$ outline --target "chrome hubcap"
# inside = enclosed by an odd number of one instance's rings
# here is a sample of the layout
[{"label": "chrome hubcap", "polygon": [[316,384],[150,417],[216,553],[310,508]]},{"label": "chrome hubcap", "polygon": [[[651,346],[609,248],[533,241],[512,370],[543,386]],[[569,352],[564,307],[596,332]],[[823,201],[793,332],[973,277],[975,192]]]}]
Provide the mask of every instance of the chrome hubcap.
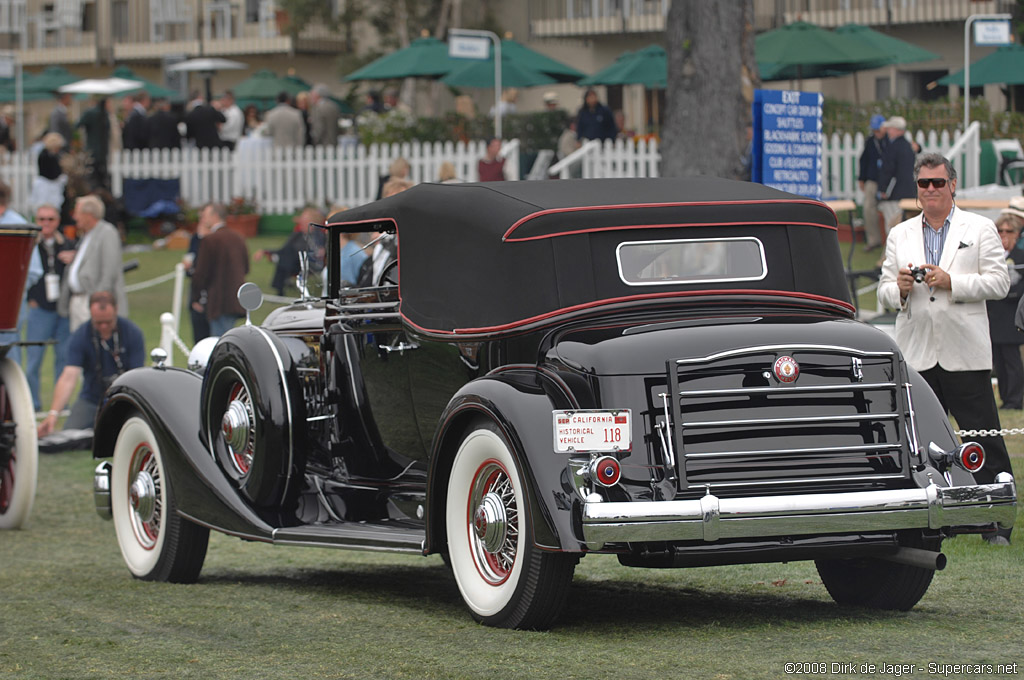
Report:
[{"label": "chrome hubcap", "polygon": [[474,514],[474,530],[485,551],[492,554],[499,552],[504,544],[507,532],[507,517],[501,498],[492,491],[485,495]]},{"label": "chrome hubcap", "polygon": [[223,416],[221,425],[224,438],[234,453],[241,452],[247,448],[250,431],[250,420],[246,404],[236,398],[229,405]]},{"label": "chrome hubcap", "polygon": [[153,549],[158,541],[161,524],[162,500],[162,478],[156,455],[147,443],[141,443],[133,453],[128,478],[131,482],[128,489],[128,502],[132,527],[140,546],[147,551]]},{"label": "chrome hubcap", "polygon": [[156,506],[156,488],[152,476],[147,472],[143,470],[137,474],[136,478],[129,491],[129,503],[141,522],[147,523],[152,521]]}]

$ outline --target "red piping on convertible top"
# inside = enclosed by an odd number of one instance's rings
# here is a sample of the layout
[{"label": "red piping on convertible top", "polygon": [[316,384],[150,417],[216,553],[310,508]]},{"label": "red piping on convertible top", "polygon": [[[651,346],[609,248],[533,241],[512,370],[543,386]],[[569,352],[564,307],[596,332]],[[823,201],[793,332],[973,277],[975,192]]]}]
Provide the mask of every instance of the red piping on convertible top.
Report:
[{"label": "red piping on convertible top", "polygon": [[350,225],[371,224],[373,223],[390,222],[395,225],[396,232],[397,234],[397,221],[393,218],[388,217],[386,218],[381,218],[362,220],[347,222],[342,222],[328,223],[323,226],[328,227],[334,227]]},{"label": "red piping on convertible top", "polygon": [[640,225],[591,228],[574,231],[512,239],[511,234],[526,222],[546,215],[572,212],[602,210],[615,210],[637,208],[681,207],[716,205],[800,204],[814,205],[825,208],[835,216],[835,212],[826,204],[811,200],[766,200],[748,201],[720,201],[665,203],[628,204],[601,206],[589,206],[547,209],[535,212],[520,218],[506,231],[502,238],[503,241],[526,241],[565,235],[599,231],[638,228],[656,228],[674,226],[701,226],[743,224],[799,224],[809,226],[815,226],[837,230],[836,226],[828,225],[815,222],[804,222],[798,223],[778,221],[764,222],[713,222],[688,225],[675,224],[669,225]]},{"label": "red piping on convertible top", "polygon": [[608,304],[641,300],[728,294],[729,295],[758,295],[791,297],[835,304],[854,313],[855,309],[852,304],[836,299],[815,294],[794,292],[751,289],[731,289],[727,290],[712,290],[657,293],[604,299],[563,308],[506,324],[486,327],[455,329],[451,331],[445,331],[425,328],[411,321],[403,312],[401,317],[413,327],[423,332],[444,335],[466,335],[507,331],[556,316]]}]

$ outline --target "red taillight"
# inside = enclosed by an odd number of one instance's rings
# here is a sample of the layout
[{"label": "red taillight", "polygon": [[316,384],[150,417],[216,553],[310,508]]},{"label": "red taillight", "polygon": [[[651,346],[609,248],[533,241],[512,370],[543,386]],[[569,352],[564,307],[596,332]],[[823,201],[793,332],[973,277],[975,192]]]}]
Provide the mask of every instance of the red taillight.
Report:
[{"label": "red taillight", "polygon": [[962,445],[957,454],[956,461],[959,466],[965,470],[972,473],[976,472],[984,466],[985,456],[983,448],[977,443],[970,442]]},{"label": "red taillight", "polygon": [[615,485],[620,479],[621,472],[619,462],[614,458],[610,456],[606,456],[597,459],[592,462],[590,466],[590,477],[597,483],[603,486],[608,487]]}]

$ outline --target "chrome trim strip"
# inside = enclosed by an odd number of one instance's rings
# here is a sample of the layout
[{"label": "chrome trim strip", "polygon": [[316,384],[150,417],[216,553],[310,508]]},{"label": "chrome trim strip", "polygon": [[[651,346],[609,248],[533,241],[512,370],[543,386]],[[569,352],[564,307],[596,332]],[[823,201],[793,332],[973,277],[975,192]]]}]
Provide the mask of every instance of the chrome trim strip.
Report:
[{"label": "chrome trim strip", "polygon": [[[759,238],[750,236],[734,237],[674,239],[638,241],[624,241],[619,243],[615,252],[618,272],[621,282],[628,286],[675,285],[686,285],[727,282],[758,281],[762,280],[767,276],[768,272],[764,245]],[[728,241],[751,241],[757,244],[760,258],[761,271],[759,275],[753,276],[710,278],[680,277],[665,281],[660,280],[642,281],[631,281],[627,279],[623,272],[621,252],[624,246],[651,245],[666,244],[726,242]]]},{"label": "chrome trim strip", "polygon": [[733,457],[765,457],[775,455],[801,455],[851,453],[897,451],[903,447],[898,443],[886,444],[860,445],[850,446],[788,449],[765,449],[753,451],[696,452],[683,454],[685,459],[698,458]]},{"label": "chrome trim strip", "polygon": [[806,351],[815,351],[827,353],[851,354],[863,357],[882,357],[893,358],[894,352],[890,351],[867,351],[850,347],[826,345],[795,344],[787,345],[767,345],[728,350],[705,356],[676,360],[677,365],[704,363],[715,361],[725,358],[769,352],[783,351],[787,352]]},{"label": "chrome trim strip", "polygon": [[693,489],[704,488],[709,486],[715,488],[731,488],[765,486],[775,486],[785,484],[798,484],[843,482],[880,481],[906,479],[903,474],[891,474],[889,475],[870,475],[838,477],[792,478],[772,480],[761,480],[746,482],[703,482],[691,484],[687,487]]},{"label": "chrome trim strip", "polygon": [[262,335],[270,348],[275,358],[280,377],[281,375],[283,391],[285,399],[286,419],[288,430],[288,472],[286,477],[284,489],[288,490],[292,477],[292,472],[294,461],[294,451],[292,414],[293,413],[288,384],[287,376],[284,369],[283,361],[274,343],[272,342],[270,332],[259,326],[251,326]]},{"label": "chrome trim strip", "polygon": [[864,391],[886,389],[897,389],[896,383],[852,384],[845,385],[795,386],[788,387],[782,386],[747,388],[733,388],[698,390],[685,390],[679,392],[680,398],[718,396],[740,396],[750,394],[784,394],[793,392],[810,393],[852,391]]},{"label": "chrome trim strip", "polygon": [[896,420],[900,417],[898,413],[881,413],[877,414],[856,414],[833,416],[820,416],[785,418],[750,419],[721,421],[689,422],[682,423],[683,428],[706,428],[721,427],[777,425],[813,424],[889,420]]},{"label": "chrome trim strip", "polygon": [[676,466],[674,449],[672,442],[674,438],[674,434],[671,429],[672,425],[669,409],[669,401],[667,392],[659,395],[663,398],[664,421],[659,429],[659,433],[663,447],[667,454],[670,479],[674,479]]},{"label": "chrome trim strip", "polygon": [[787,535],[802,535],[952,526],[983,525],[997,522],[1004,527],[1013,527],[1016,511],[1016,488],[1012,476],[1001,473],[994,484],[954,487],[939,487],[933,484],[923,488],[828,494],[814,494],[737,498],[717,498],[709,494],[698,500],[585,503],[583,509],[583,536],[587,543],[680,540],[717,540],[721,538],[742,538]]},{"label": "chrome trim strip", "polygon": [[908,382],[904,384],[906,392],[908,407],[909,433],[911,437],[911,443],[913,447],[912,453],[917,456],[920,461],[924,463],[925,453],[920,449],[916,421],[916,416],[911,393],[911,384]]}]

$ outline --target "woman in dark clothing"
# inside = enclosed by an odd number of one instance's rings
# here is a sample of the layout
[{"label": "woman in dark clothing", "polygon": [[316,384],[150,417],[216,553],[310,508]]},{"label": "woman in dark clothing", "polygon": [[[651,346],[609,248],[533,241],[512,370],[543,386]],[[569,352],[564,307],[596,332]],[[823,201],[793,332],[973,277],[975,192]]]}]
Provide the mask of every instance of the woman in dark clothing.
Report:
[{"label": "woman in dark clothing", "polygon": [[65,140],[63,136],[55,132],[51,132],[43,137],[43,148],[40,153],[37,161],[39,175],[50,180],[56,180],[63,172],[60,165],[60,159],[63,154],[63,148],[65,144]]},{"label": "woman in dark clothing", "polygon": [[38,175],[34,180],[32,185],[29,203],[33,208],[45,204],[55,205],[59,212],[64,202],[65,188],[67,179],[61,167],[61,159],[64,154],[65,139],[60,133],[50,132],[43,137],[43,147],[40,151],[37,161]]}]

